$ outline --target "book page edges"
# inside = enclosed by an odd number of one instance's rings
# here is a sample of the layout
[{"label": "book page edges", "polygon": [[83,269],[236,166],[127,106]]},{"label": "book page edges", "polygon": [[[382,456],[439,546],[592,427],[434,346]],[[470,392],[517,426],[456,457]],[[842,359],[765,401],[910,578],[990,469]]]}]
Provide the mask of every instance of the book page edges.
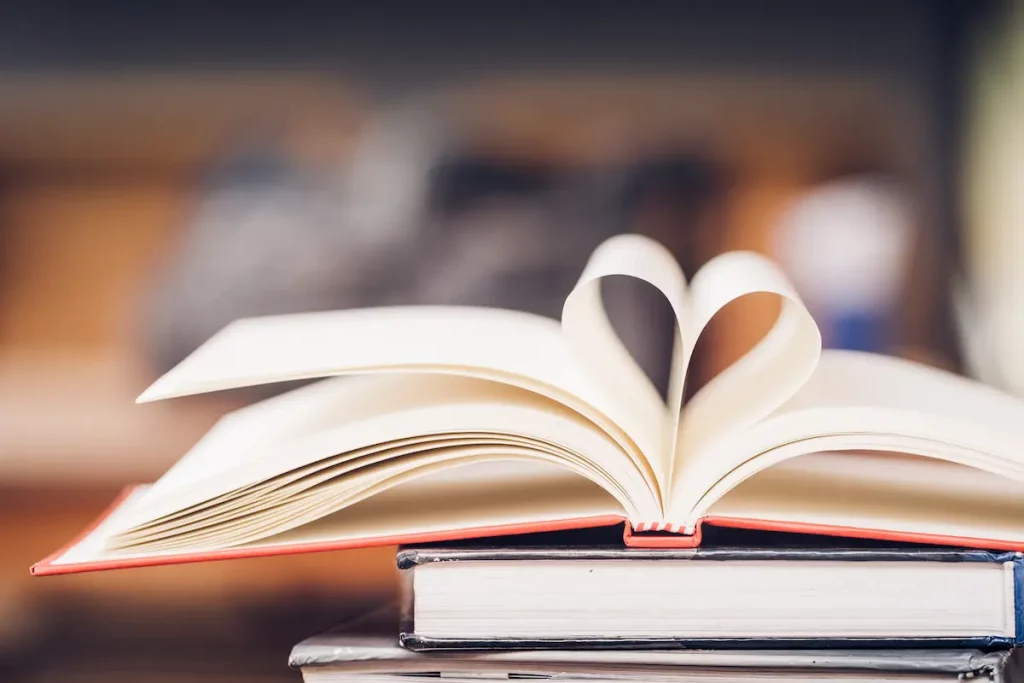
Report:
[{"label": "book page edges", "polygon": [[431,543],[489,537],[616,526],[626,522],[625,517],[613,515],[560,519],[548,521],[471,527],[429,532],[302,543],[241,547],[181,554],[101,559],[69,563],[56,563],[62,556],[89,536],[129,498],[140,487],[134,486],[125,488],[107,510],[102,513],[79,537],[30,568],[31,575],[40,576],[70,574],[115,569],[122,569],[236,559],[242,559],[394,545]]}]

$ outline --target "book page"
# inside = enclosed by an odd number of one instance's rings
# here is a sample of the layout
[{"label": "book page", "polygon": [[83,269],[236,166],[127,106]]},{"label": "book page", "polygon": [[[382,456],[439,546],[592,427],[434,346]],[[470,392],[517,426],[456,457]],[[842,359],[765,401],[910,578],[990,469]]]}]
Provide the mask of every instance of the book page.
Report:
[{"label": "book page", "polygon": [[[673,460],[674,440],[681,408],[687,359],[683,352],[684,341],[691,336],[684,326],[690,315],[685,278],[678,264],[669,252],[657,242],[639,235],[619,235],[604,242],[592,255],[578,283],[565,302],[562,315],[563,333],[570,349],[585,371],[610,393],[608,400],[618,403],[615,414],[629,432],[644,435],[643,447],[654,470],[661,492],[667,491]],[[667,406],[654,386],[623,344],[609,321],[602,299],[600,283],[604,277],[625,276],[645,281],[660,291],[672,307],[677,322]]]},{"label": "book page", "polygon": [[542,463],[491,462],[454,468],[392,488],[361,503],[264,541],[271,543],[304,543],[371,535],[404,535],[428,531],[549,521],[555,520],[604,516],[621,516],[621,509],[605,491],[584,479]]},{"label": "book page", "polygon": [[788,523],[815,524],[850,528],[992,540],[1000,544],[1024,542],[1024,484],[996,474],[938,459],[885,453],[856,451],[852,452],[823,452],[791,458],[750,478],[729,491],[706,510],[707,515]]},{"label": "book page", "polygon": [[204,524],[269,508],[319,487],[321,483],[340,479],[352,473],[360,474],[388,460],[413,460],[409,467],[414,469],[417,463],[451,449],[465,450],[491,446],[519,448],[526,447],[536,449],[537,459],[560,458],[557,463],[564,464],[570,469],[576,465],[575,456],[564,450],[526,438],[477,432],[464,432],[455,437],[442,434],[405,438],[335,455],[214,497],[134,527],[123,535],[133,537],[151,532],[176,530],[189,525]]},{"label": "book page", "polygon": [[[767,258],[751,252],[732,252],[717,257],[708,262],[693,279],[690,289],[691,306],[689,328],[694,342],[715,314],[731,302],[743,296],[761,292],[779,295],[783,302],[778,318],[767,334],[745,355],[699,390],[685,407],[676,438],[676,466],[670,497],[671,518],[680,515],[679,499],[692,500],[692,496],[729,469],[729,465],[707,451],[710,444],[726,435],[739,433],[774,411],[802,387],[816,367],[821,349],[820,331],[783,273]],[[693,343],[684,346],[684,365],[688,364]]]},{"label": "book page", "polygon": [[[692,499],[678,502],[693,505],[692,518],[748,478],[795,457],[826,450],[861,450],[896,452],[940,459],[1024,483],[1024,458],[1019,447],[1024,440],[1024,407],[1019,400],[989,387],[950,373],[905,360],[854,351],[825,350],[815,371],[804,386],[766,419],[745,431],[720,440],[708,452],[708,458],[721,466],[717,471],[705,470],[692,480]],[[922,475],[921,490],[929,486]]]},{"label": "book page", "polygon": [[[516,462],[492,462],[455,468],[392,488],[363,502],[312,523],[242,546],[253,550],[264,549],[273,554],[273,549],[308,543],[335,543],[349,541],[362,547],[382,538],[388,543],[417,534],[442,534],[455,538],[463,531],[496,529],[507,525],[570,525],[581,520],[598,520],[610,525],[622,517],[621,507],[602,488],[561,468],[542,463]],[[130,513],[138,499],[145,494],[144,490],[135,494],[91,533],[55,560],[55,566],[102,560],[150,557],[171,557],[191,554],[187,548],[161,552],[112,552],[107,548],[115,529],[124,526],[121,517]]]},{"label": "book page", "polygon": [[[233,322],[150,387],[138,400],[145,401],[256,384],[351,373],[412,372],[447,373],[504,382],[533,391],[572,407],[615,438],[660,499],[671,472],[686,364],[681,341],[688,335],[681,326],[689,319],[685,280],[674,258],[658,243],[635,234],[612,238],[596,250],[564,307],[561,326],[555,321],[521,312],[469,307],[390,307],[255,318]],[[615,275],[639,278],[659,289],[672,305],[679,326],[668,407],[618,339],[607,318],[601,299],[599,280]],[[212,458],[194,453],[188,459],[203,462]]]},{"label": "book page", "polygon": [[648,482],[652,492],[657,490],[654,474],[646,454],[658,441],[657,433],[647,433],[648,422],[634,419],[632,408],[600,384],[599,379],[585,372],[568,347],[557,321],[521,312],[471,307],[425,307],[360,309],[244,319],[226,327],[150,387],[138,400],[145,401],[266,383],[357,373],[439,373],[481,378],[519,386],[569,406],[612,436]]},{"label": "book page", "polygon": [[436,436],[463,439],[472,434],[488,434],[481,442],[500,441],[509,452],[530,451],[539,459],[548,458],[600,483],[620,499],[630,517],[660,516],[661,508],[645,478],[610,437],[579,414],[557,402],[524,389],[496,382],[457,375],[392,373],[351,378],[335,378],[295,390],[241,410],[226,417],[150,490],[129,514],[122,515],[120,534],[236,491],[242,496],[247,489],[305,468],[332,469],[358,457],[364,466],[374,453],[391,450],[387,457],[400,460],[390,476],[397,476],[415,465],[418,454],[416,447],[395,451],[393,444],[420,445],[419,451],[433,451]]},{"label": "book page", "polygon": [[432,371],[457,373],[479,370],[501,381],[521,378],[535,384],[545,384],[573,395],[586,395],[592,390],[587,379],[575,371],[564,344],[557,321],[521,312],[474,307],[396,306],[246,318],[229,324],[152,385],[139,398],[140,402],[261,384],[372,371]]},{"label": "book page", "polygon": [[[530,470],[538,463],[564,467],[562,459],[541,453],[533,448],[503,444],[475,445],[440,448],[415,453],[411,457],[386,459],[343,476],[334,476],[329,472],[319,472],[269,496],[262,496],[244,509],[235,508],[224,514],[208,515],[201,519],[180,518],[172,525],[157,525],[117,536],[112,547],[133,551],[160,551],[187,548],[194,550],[216,550],[254,542],[308,524],[396,488],[406,486],[413,482],[467,466],[494,463],[508,465],[507,470],[513,473],[520,469]],[[584,479],[583,471],[574,471]]]},{"label": "book page", "polygon": [[499,462],[509,463],[509,471],[534,468],[538,462],[556,466],[602,487],[619,502],[621,512],[631,519],[638,518],[629,500],[622,498],[619,490],[607,484],[582,458],[556,449],[541,449],[536,442],[523,439],[518,443],[493,438],[479,443],[460,438],[459,443],[433,444],[428,448],[406,448],[406,458],[387,453],[353,465],[351,461],[308,471],[303,477],[291,478],[268,489],[243,492],[221,504],[205,506],[188,514],[177,515],[118,533],[114,540],[117,548],[133,550],[162,550],[183,547],[213,549],[235,546],[306,524],[394,488],[424,477],[472,464]]},{"label": "book page", "polygon": [[811,377],[792,398],[777,411],[779,415],[829,407],[848,408],[868,406],[904,414],[912,413],[929,420],[929,428],[940,429],[966,445],[970,443],[982,450],[1004,453],[1014,463],[1024,463],[1024,454],[1019,447],[1024,439],[1024,403],[1018,398],[983,384],[946,371],[909,360],[855,351],[825,350]]}]

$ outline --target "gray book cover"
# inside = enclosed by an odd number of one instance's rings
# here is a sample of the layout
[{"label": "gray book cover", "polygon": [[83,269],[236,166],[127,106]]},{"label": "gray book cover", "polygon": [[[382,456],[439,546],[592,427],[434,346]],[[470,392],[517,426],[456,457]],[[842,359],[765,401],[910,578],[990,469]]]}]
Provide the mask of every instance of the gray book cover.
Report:
[{"label": "gray book cover", "polygon": [[308,680],[384,681],[393,677],[396,682],[419,677],[468,679],[491,678],[538,678],[622,681],[653,678],[679,681],[769,679],[793,679],[849,681],[904,680],[920,683],[981,677],[1004,683],[1020,680],[1013,651],[990,652],[968,649],[746,650],[517,650],[414,652],[400,646],[396,636],[398,614],[394,605],[298,643],[292,650],[288,665],[301,670]]}]

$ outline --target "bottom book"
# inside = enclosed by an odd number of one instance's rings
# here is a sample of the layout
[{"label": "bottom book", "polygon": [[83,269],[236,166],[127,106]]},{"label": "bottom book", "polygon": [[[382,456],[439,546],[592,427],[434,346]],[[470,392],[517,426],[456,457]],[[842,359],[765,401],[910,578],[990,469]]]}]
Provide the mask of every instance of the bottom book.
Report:
[{"label": "bottom book", "polygon": [[373,620],[356,621],[337,630],[307,639],[293,648],[288,664],[300,670],[306,683],[410,683],[418,679],[445,679],[478,683],[480,679],[548,679],[586,683],[642,681],[740,683],[746,681],[901,681],[923,683],[983,678],[999,683],[1023,681],[1019,660],[1024,656],[1024,650],[993,652],[965,649],[833,650],[749,650],[717,651],[711,650],[633,651],[627,650],[457,651],[422,653],[401,648],[394,637],[366,635],[378,629],[368,627]]}]

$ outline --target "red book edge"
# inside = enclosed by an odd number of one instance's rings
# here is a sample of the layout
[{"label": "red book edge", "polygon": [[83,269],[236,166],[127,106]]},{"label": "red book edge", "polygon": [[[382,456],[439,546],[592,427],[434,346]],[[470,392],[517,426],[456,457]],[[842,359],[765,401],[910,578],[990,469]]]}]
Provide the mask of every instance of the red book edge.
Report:
[{"label": "red book edge", "polygon": [[297,554],[382,546],[432,543],[488,537],[614,526],[623,524],[623,544],[629,548],[668,549],[686,549],[701,546],[703,523],[723,527],[926,544],[998,550],[1024,551],[1024,544],[992,539],[888,531],[853,527],[714,516],[701,519],[692,535],[673,533],[634,533],[624,516],[610,515],[552,521],[475,527],[397,536],[387,536],[275,546],[228,549],[170,556],[102,560],[64,564],[52,564],[66,551],[83,540],[123,503],[136,487],[126,487],[101,515],[76,538],[30,568],[31,575],[42,576],[81,573],[94,571]]}]

